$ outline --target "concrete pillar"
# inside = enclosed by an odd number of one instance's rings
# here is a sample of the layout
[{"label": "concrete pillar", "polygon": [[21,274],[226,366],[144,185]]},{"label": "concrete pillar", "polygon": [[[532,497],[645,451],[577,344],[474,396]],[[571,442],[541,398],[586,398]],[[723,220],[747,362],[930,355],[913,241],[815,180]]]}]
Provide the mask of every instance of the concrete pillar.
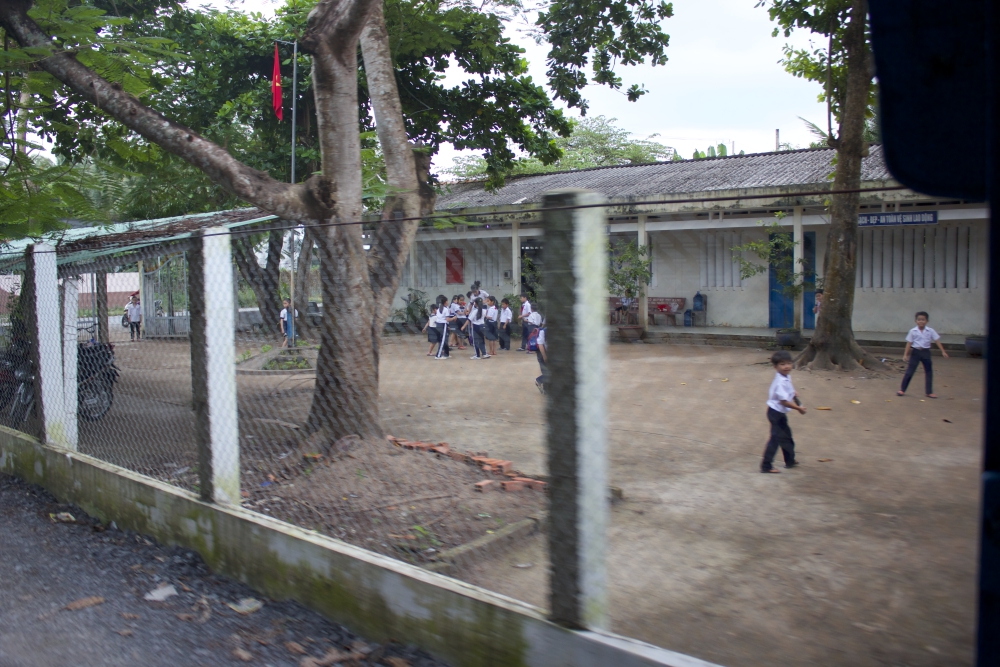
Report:
[{"label": "concrete pillar", "polygon": [[55,248],[45,244],[32,244],[26,249],[25,294],[28,298],[26,313],[26,327],[30,340],[30,351],[34,380],[35,408],[38,420],[39,438],[42,442],[68,448],[63,378],[63,357],[59,295]]},{"label": "concrete pillar", "polygon": [[202,500],[234,505],[240,504],[239,449],[235,365],[235,321],[234,317],[230,235],[225,228],[214,228],[203,231],[193,239],[193,246],[189,253],[189,293],[192,383],[196,442],[198,453],[200,492]]},{"label": "concrete pillar", "polygon": [[[640,326],[646,331],[648,328],[648,310],[647,285],[644,283],[640,285],[639,293],[638,316]],[[637,232],[638,238],[637,242],[640,249],[648,246],[648,235],[646,231],[646,224],[647,216],[644,214],[639,214],[637,221]]]},{"label": "concrete pillar", "polygon": [[[519,221],[513,221],[511,226],[512,276],[513,286],[512,290],[515,295],[519,295],[522,291],[521,280],[521,246],[519,234]],[[512,308],[516,304],[511,304]]]},{"label": "concrete pillar", "polygon": [[[415,237],[409,249],[409,284],[410,288],[417,289],[418,262],[419,260],[418,253],[418,242]],[[427,315],[425,313],[421,315]]]},{"label": "concrete pillar", "polygon": [[107,281],[107,274],[104,272],[95,272],[96,292],[96,303],[95,316],[97,320],[97,341],[107,345],[110,341],[108,304]]},{"label": "concrete pillar", "polygon": [[565,207],[599,204],[606,200],[599,194],[581,190],[558,190],[544,195],[543,206],[562,208],[545,213],[546,252],[543,276],[546,298],[546,347],[548,356],[547,405],[547,432],[550,503],[550,598],[553,621],[569,627],[598,629],[606,626],[607,608],[605,548],[608,517],[606,403],[606,360],[608,339],[606,321],[607,243],[605,210],[601,208],[569,209]]},{"label": "concrete pillar", "polygon": [[[804,246],[803,248],[804,238],[802,228],[802,223],[803,207],[795,207],[793,210],[793,240],[795,244],[793,250],[793,274],[799,274],[803,269],[802,261]],[[804,295],[800,293],[794,300],[794,312],[793,319],[794,327],[798,329],[802,329],[803,317],[803,303]]]},{"label": "concrete pillar", "polygon": [[[62,290],[63,304],[62,311],[63,315],[62,340],[63,344],[62,357],[63,391],[65,421],[66,447],[73,450],[78,450],[78,328],[79,284],[77,276],[64,278]],[[104,319],[104,332],[107,333],[107,315],[105,306]],[[107,302],[105,289],[103,304]],[[98,293],[98,304],[102,303]],[[99,277],[98,285],[105,284],[101,282]]]}]

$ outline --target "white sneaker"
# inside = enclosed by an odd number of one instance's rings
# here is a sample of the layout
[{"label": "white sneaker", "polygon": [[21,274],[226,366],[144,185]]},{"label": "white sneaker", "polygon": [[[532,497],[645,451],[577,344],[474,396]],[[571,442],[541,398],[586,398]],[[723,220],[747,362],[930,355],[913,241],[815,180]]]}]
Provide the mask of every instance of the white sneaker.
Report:
[{"label": "white sneaker", "polygon": [[482,357],[484,359],[492,358],[491,357],[491,355],[487,354]]},{"label": "white sneaker", "polygon": [[478,360],[482,357],[477,356],[473,356],[469,358],[473,360]]}]

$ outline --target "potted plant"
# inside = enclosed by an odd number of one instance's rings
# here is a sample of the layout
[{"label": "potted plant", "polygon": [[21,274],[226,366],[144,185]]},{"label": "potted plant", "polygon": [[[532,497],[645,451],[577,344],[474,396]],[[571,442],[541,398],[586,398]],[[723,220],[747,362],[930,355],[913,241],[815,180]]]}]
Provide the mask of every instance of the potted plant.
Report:
[{"label": "potted plant", "polygon": [[[794,241],[792,234],[781,226],[780,221],[786,215],[780,211],[775,215],[776,220],[765,226],[761,223],[766,232],[765,238],[733,247],[734,261],[739,264],[740,276],[743,281],[758,275],[768,273],[773,267],[778,287],[776,291],[794,302],[793,326],[789,328],[779,328],[776,333],[776,339],[779,346],[788,347],[798,346],[802,341],[801,330],[802,316],[800,295],[808,288],[815,288],[816,282],[811,270],[796,270],[794,259],[794,249],[798,242]],[[762,263],[743,257],[743,253],[748,253],[757,257]],[[799,263],[806,269],[806,259],[800,259]]]},{"label": "potted plant", "polygon": [[[615,242],[609,241],[609,252],[610,264],[608,274],[608,288],[610,293],[622,300],[623,311],[626,315],[629,309],[641,293],[643,285],[648,285],[652,276],[652,259],[650,255],[650,246],[639,246],[636,240]],[[634,325],[628,324],[627,319],[618,328],[620,336],[626,341],[636,341],[642,336],[643,328],[640,323]]]},{"label": "potted plant", "polygon": [[409,287],[407,296],[403,297],[404,307],[393,311],[391,326],[400,332],[419,333],[428,319],[429,303],[425,292]]}]

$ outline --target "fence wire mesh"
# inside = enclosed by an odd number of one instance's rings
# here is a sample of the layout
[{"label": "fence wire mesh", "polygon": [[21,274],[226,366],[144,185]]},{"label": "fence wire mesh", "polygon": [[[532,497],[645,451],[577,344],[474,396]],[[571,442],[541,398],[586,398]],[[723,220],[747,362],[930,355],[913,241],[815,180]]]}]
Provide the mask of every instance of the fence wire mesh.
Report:
[{"label": "fence wire mesh", "polygon": [[[326,285],[319,252],[304,245],[302,232],[280,231],[227,237],[143,247],[140,255],[123,252],[100,264],[60,264],[61,310],[74,307],[78,363],[78,449],[83,453],[217,500],[238,460],[238,502],[247,509],[398,559],[518,596],[497,572],[533,570],[538,596],[528,601],[545,606],[546,536],[545,405],[535,380],[540,373],[537,353],[516,350],[522,341],[521,302],[497,258],[479,264],[489,281],[469,295],[476,248],[469,248],[465,266],[454,242],[422,243],[409,256],[384,326],[377,341],[377,376],[364,376],[365,359],[372,355],[372,334],[345,335],[342,322],[326,330],[326,318],[354,317],[357,305],[340,285]],[[12,315],[22,294],[20,275],[7,274],[0,309],[5,359],[28,354],[12,345]],[[220,363],[235,365],[236,424],[218,411]],[[37,433],[30,416],[10,411],[12,380],[6,383],[4,424]],[[199,455],[199,444],[212,436],[212,456]],[[230,255],[222,261],[212,253],[221,247]],[[505,316],[500,301],[506,297],[510,312]],[[439,338],[447,323],[446,346]],[[59,337],[59,329],[38,334]],[[448,303],[436,308],[439,293]]]}]

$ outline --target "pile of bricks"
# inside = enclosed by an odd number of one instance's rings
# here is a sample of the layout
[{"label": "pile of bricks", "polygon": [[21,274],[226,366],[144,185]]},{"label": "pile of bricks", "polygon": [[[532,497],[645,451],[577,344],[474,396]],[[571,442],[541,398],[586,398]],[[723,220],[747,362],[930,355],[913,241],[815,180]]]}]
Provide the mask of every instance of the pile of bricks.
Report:
[{"label": "pile of bricks", "polygon": [[389,435],[387,439],[391,444],[405,449],[436,454],[439,458],[446,457],[475,466],[484,472],[499,477],[499,480],[486,479],[475,483],[476,492],[484,492],[499,488],[506,492],[529,490],[546,491],[546,482],[528,477],[513,469],[513,462],[506,460],[491,458],[485,452],[475,453],[469,452],[463,453],[451,449],[448,443],[430,443],[406,440]]}]

